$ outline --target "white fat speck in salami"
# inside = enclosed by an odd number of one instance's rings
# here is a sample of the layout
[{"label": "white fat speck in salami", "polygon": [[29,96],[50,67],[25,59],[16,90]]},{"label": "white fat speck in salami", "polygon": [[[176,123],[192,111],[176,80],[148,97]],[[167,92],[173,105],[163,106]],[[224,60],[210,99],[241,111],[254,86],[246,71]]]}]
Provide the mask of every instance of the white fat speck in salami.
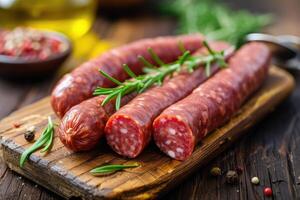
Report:
[{"label": "white fat speck in salami", "polygon": [[174,151],[169,150],[168,152],[167,152],[170,157],[175,158],[175,154]]},{"label": "white fat speck in salami", "polygon": [[176,134],[176,130],[172,128],[169,128],[168,131],[169,134],[174,135]]},{"label": "white fat speck in salami", "polygon": [[128,130],[124,128],[120,128],[121,133],[125,134],[128,133]]},{"label": "white fat speck in salami", "polygon": [[183,149],[178,147],[177,149],[176,147],[176,151],[179,153],[183,153]]}]

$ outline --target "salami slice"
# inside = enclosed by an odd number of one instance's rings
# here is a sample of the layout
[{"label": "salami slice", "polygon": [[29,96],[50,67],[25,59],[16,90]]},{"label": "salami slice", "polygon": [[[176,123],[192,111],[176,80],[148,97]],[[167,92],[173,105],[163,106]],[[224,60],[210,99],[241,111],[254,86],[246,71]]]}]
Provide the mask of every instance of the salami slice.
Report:
[{"label": "salami slice", "polygon": [[[107,143],[119,154],[131,158],[138,156],[147,145],[151,138],[151,128],[154,118],[165,108],[186,96],[196,87],[205,80],[207,79],[204,68],[201,67],[192,73],[183,72],[164,82],[162,86],[157,86],[153,87],[141,94],[140,94],[110,117],[105,128]],[[230,47],[229,44],[222,42],[216,42],[209,44],[214,50],[219,51],[224,50]],[[212,73],[216,72],[218,68],[217,65],[213,65],[212,69]],[[204,48],[196,52],[199,54],[204,54]]]},{"label": "salami slice", "polygon": [[151,57],[147,50],[148,48],[152,48],[163,61],[167,63],[175,60],[178,56],[182,55],[178,45],[180,41],[186,49],[194,52],[202,46],[203,37],[200,35],[182,35],[184,36],[170,37],[160,37],[152,39],[145,39],[125,45],[107,52],[96,58],[83,64],[74,70],[70,74],[66,74],[58,83],[52,91],[51,102],[52,107],[56,114],[61,118],[72,106],[76,105],[85,100],[92,97],[93,92],[96,87],[111,87],[115,86],[114,84],[99,73],[99,68],[122,82],[128,78],[128,74],[123,69],[122,65],[127,64],[131,67],[132,71],[139,75],[142,71],[143,65],[138,60],[138,56],[140,55],[151,61]]},{"label": "salami slice", "polygon": [[155,120],[153,124],[153,134],[156,145],[165,153],[171,157],[178,160],[186,160],[192,153],[196,144],[208,133],[222,125],[234,115],[249,96],[260,87],[267,76],[270,60],[270,53],[268,49],[264,44],[258,43],[250,43],[243,46],[229,61],[229,67],[217,73],[207,81],[195,89],[190,95],[164,110]]}]

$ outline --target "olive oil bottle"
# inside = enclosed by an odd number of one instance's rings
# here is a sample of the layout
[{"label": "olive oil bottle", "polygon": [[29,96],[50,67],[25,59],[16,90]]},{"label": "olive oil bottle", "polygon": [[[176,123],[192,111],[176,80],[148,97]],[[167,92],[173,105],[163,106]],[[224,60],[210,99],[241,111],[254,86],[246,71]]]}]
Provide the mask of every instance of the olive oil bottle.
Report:
[{"label": "olive oil bottle", "polygon": [[41,29],[45,29],[58,31],[64,33],[74,40],[82,36],[89,31],[91,27],[95,17],[96,4],[96,0],[0,0],[0,28],[13,28],[17,26],[28,26]]}]

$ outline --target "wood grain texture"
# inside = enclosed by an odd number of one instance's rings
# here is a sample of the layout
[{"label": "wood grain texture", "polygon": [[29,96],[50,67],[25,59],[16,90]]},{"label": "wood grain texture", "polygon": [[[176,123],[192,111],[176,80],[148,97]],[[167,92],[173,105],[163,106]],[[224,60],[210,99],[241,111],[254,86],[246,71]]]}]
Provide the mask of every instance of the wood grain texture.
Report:
[{"label": "wood grain texture", "polygon": [[[0,135],[2,147],[2,154],[3,158],[11,169],[31,179],[49,189],[67,198],[74,197],[101,199],[102,198],[146,199],[153,198],[164,193],[173,187],[225,149],[244,133],[249,128],[269,112],[291,92],[294,85],[293,78],[286,72],[276,67],[272,67],[268,78],[261,89],[257,92],[227,124],[209,135],[196,149],[192,156],[187,160],[183,162],[173,160],[163,154],[152,144],[142,155],[135,159],[131,160],[124,159],[111,151],[104,142],[100,143],[97,149],[88,153],[73,153],[67,150],[56,137],[51,151],[48,155],[43,155],[38,152],[33,154],[25,165],[23,169],[19,168],[18,163],[20,155],[23,151],[31,145],[24,140],[23,135],[26,127],[33,125],[37,127],[37,135],[38,137],[47,122],[47,116],[50,116],[58,122],[50,106],[48,98],[21,109],[13,113],[1,121],[0,126]],[[137,162],[141,164],[139,168],[130,169],[107,176],[95,177],[90,174],[89,170],[99,165],[107,163],[129,163],[131,162]],[[22,125],[17,129],[11,125],[15,122],[19,122]]]}]

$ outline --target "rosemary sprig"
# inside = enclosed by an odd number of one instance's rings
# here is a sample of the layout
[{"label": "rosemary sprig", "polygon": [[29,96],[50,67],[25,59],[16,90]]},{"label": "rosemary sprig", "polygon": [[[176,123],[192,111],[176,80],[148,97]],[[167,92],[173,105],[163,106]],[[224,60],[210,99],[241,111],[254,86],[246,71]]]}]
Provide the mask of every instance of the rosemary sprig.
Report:
[{"label": "rosemary sprig", "polygon": [[162,0],[156,2],[161,6],[157,6],[162,13],[175,16],[178,20],[178,32],[183,33],[195,33],[200,32],[214,40],[223,40],[228,41],[237,46],[240,46],[244,41],[244,37],[249,33],[258,31],[272,22],[272,16],[268,14],[259,15],[243,10],[234,10],[218,0]]},{"label": "rosemary sprig", "polygon": [[122,165],[117,165],[119,164],[113,165],[106,165],[98,167],[95,168],[90,171],[90,173],[92,173],[94,175],[104,174],[113,173],[117,171],[118,171],[129,168],[134,168],[140,166],[138,163],[132,163],[134,164]]},{"label": "rosemary sprig", "polygon": [[19,163],[20,167],[23,167],[25,162],[29,157],[32,153],[41,148],[44,147],[41,151],[41,154],[50,150],[52,146],[54,134],[54,127],[50,115],[48,118],[48,124],[46,128],[43,132],[38,140],[29,148],[24,151],[21,156]]},{"label": "rosemary sprig", "polygon": [[139,58],[141,62],[145,65],[144,71],[146,74],[138,76],[135,75],[126,64],[122,66],[127,73],[132,79],[126,81],[122,83],[117,80],[106,73],[100,70],[101,74],[119,86],[112,88],[105,88],[99,87],[94,91],[94,95],[107,95],[103,102],[102,101],[102,106],[114,98],[116,100],[115,105],[117,111],[120,107],[121,103],[121,99],[123,96],[132,92],[142,93],[143,92],[154,84],[161,85],[164,79],[168,76],[185,68],[190,72],[192,72],[201,65],[204,64],[205,68],[206,75],[210,77],[211,71],[211,63],[216,62],[218,63],[220,67],[226,67],[224,51],[217,52],[212,50],[209,46],[207,42],[204,41],[203,44],[207,49],[209,54],[201,56],[192,56],[189,51],[185,50],[178,60],[172,63],[168,64],[163,63],[157,55],[153,50],[149,49],[149,53],[150,53],[153,59],[160,67],[155,68],[153,65],[144,58],[140,56]]}]

